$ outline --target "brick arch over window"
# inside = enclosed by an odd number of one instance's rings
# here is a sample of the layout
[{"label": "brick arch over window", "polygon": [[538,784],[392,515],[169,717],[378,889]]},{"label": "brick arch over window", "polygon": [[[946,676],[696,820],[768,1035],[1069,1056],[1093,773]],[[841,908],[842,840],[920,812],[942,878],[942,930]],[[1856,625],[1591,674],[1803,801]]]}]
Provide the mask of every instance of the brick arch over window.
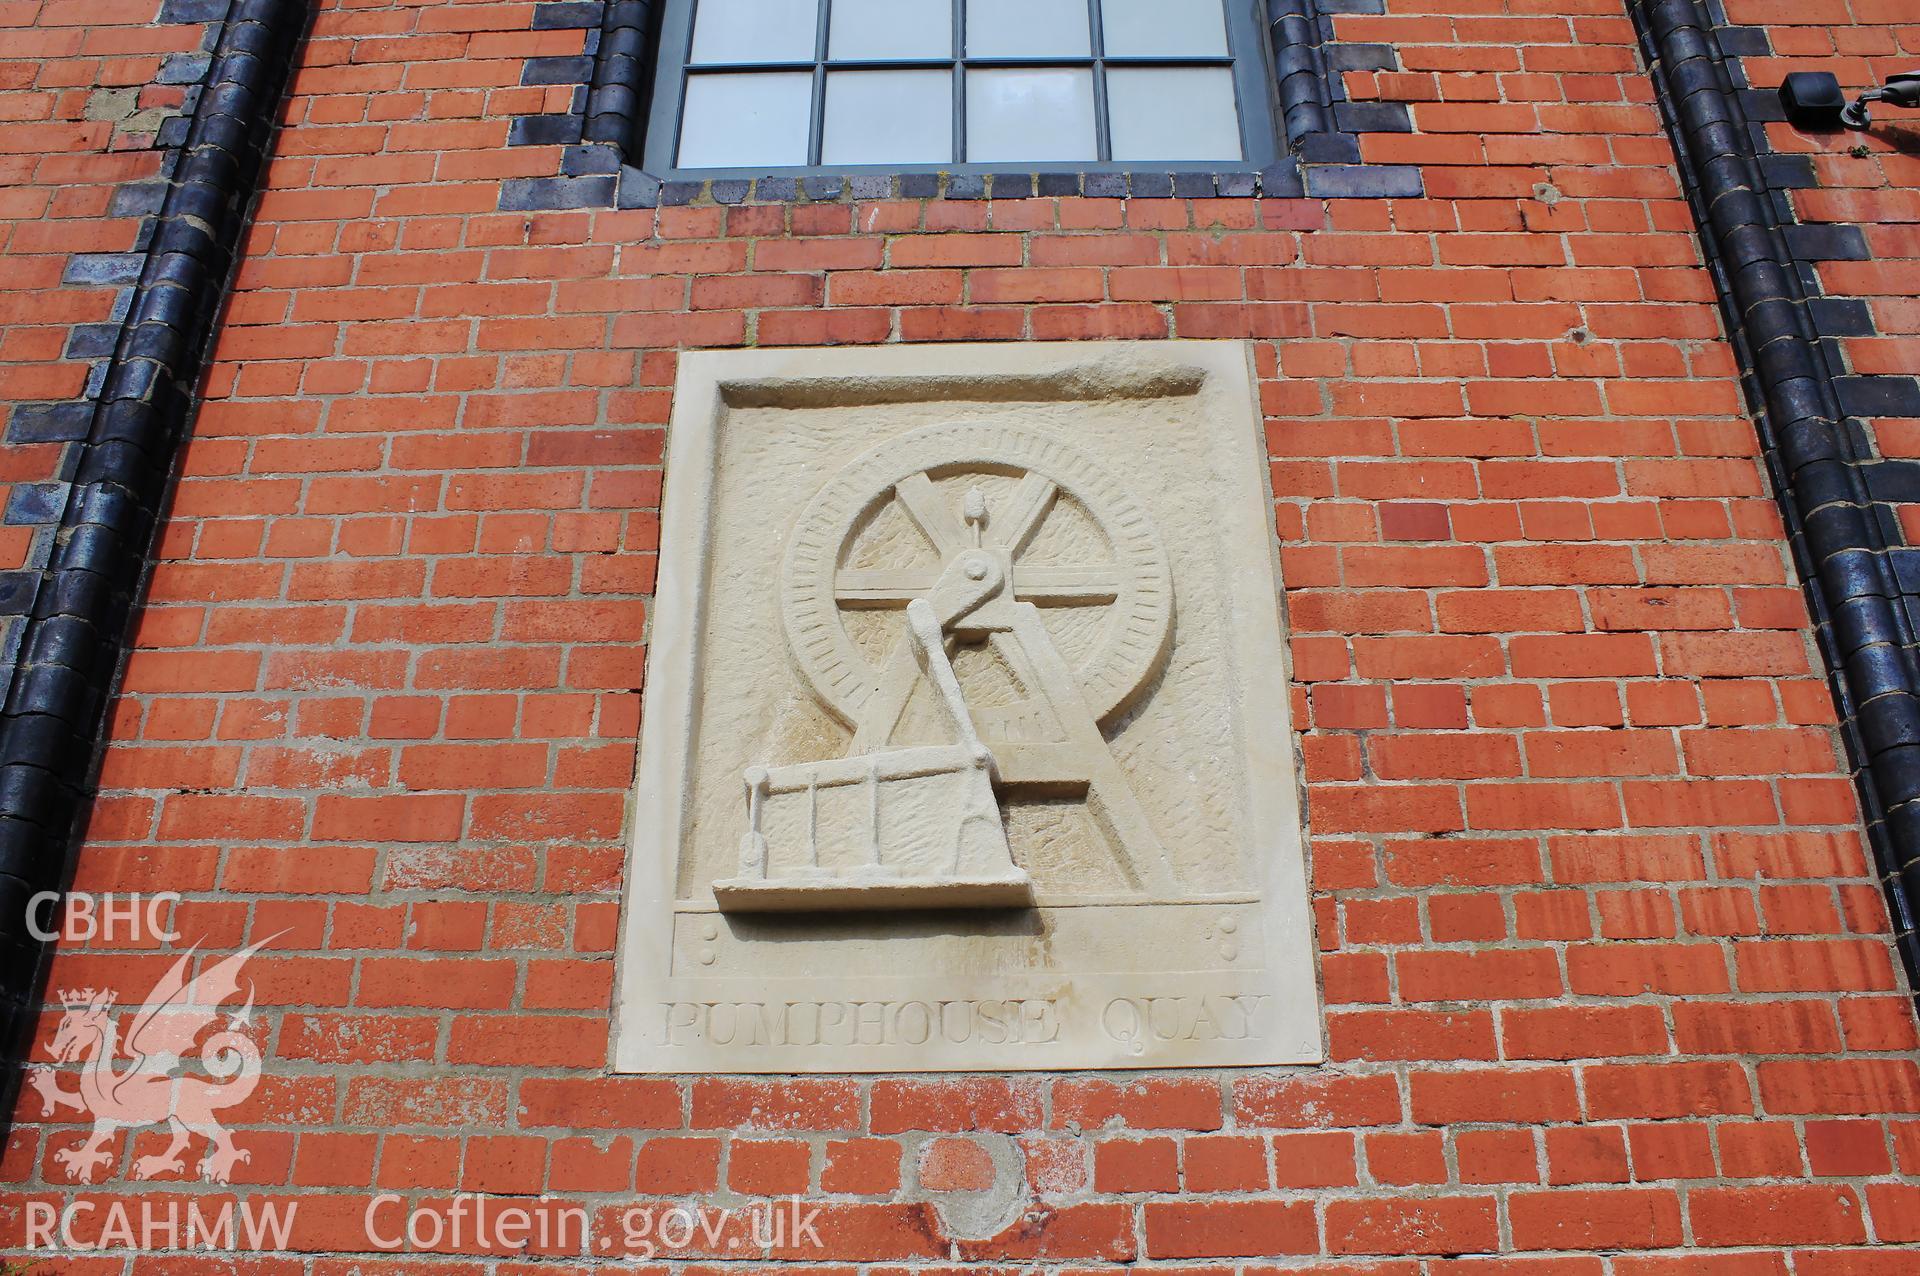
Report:
[{"label": "brick arch over window", "polygon": [[[1271,147],[1256,163],[1157,164],[1126,171],[1127,165],[945,165],[943,173],[919,172],[896,178],[865,176],[854,180],[907,197],[996,198],[1021,195],[1186,196],[1316,195],[1326,197],[1416,196],[1421,188],[1416,170],[1404,166],[1360,163],[1359,133],[1400,132],[1410,127],[1403,104],[1348,104],[1339,78],[1343,70],[1397,69],[1394,53],[1387,45],[1332,46],[1332,24],[1314,0],[1257,0],[1267,48],[1261,50],[1266,107],[1271,113]],[[620,203],[630,206],[688,202],[709,191],[699,173],[672,174],[644,161],[662,30],[677,0],[604,0],[590,88],[585,96],[579,137],[615,148],[624,164]],[[718,199],[735,186],[757,198],[821,198],[829,186],[839,191],[842,176],[814,167],[749,182],[728,176],[711,183]],[[1341,13],[1384,9],[1383,0],[1342,0]],[[544,133],[527,141],[560,140]]]}]

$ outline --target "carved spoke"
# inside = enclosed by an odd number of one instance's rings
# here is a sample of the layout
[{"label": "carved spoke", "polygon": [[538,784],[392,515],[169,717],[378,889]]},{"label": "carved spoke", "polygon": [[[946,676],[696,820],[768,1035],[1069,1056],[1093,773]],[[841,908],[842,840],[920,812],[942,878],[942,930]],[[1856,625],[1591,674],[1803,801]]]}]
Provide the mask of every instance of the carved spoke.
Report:
[{"label": "carved spoke", "polygon": [[910,569],[841,569],[835,577],[835,597],[840,603],[852,607],[904,606],[913,599],[926,596],[936,585],[939,573],[934,570]]},{"label": "carved spoke", "polygon": [[926,473],[919,473],[895,483],[895,493],[911,519],[933,545],[944,560],[966,548],[970,542],[968,536]]},{"label": "carved spoke", "polygon": [[1015,598],[1041,605],[1065,606],[1113,603],[1120,593],[1121,575],[1116,568],[1105,566],[1028,566],[1015,564],[1012,585]]},{"label": "carved spoke", "polygon": [[996,538],[1015,556],[1023,552],[1052,507],[1059,490],[1055,484],[1042,476],[1029,472],[1022,480],[1009,502],[1003,517],[1005,525],[995,531]]},{"label": "carved spoke", "polygon": [[[1120,574],[1116,568],[1101,566],[1015,566],[1012,585],[1015,598],[1043,606],[1097,605],[1115,602],[1120,592]],[[903,607],[912,599],[927,596],[938,582],[938,572],[922,569],[843,569],[836,573],[834,595],[839,604],[854,608]]]}]

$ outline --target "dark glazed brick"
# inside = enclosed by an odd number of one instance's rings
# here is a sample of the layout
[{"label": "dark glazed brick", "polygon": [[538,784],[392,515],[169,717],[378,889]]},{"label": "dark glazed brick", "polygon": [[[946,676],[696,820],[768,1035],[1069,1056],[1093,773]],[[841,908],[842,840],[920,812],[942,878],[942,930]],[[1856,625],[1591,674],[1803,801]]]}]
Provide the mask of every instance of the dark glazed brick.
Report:
[{"label": "dark glazed brick", "polygon": [[1299,165],[1292,159],[1264,170],[1259,175],[1259,185],[1262,194],[1267,196],[1302,197],[1306,192]]},{"label": "dark glazed brick", "polygon": [[1889,552],[1887,556],[1893,566],[1896,578],[1903,592],[1911,596],[1920,595],[1920,550],[1912,549],[1898,549]]},{"label": "dark glazed brick", "polygon": [[39,574],[32,571],[0,571],[0,613],[11,616],[23,614],[31,607]]},{"label": "dark glazed brick", "polygon": [[705,192],[706,182],[694,180],[692,181],[669,181],[662,184],[659,190],[659,203],[664,206],[684,206],[694,203]]},{"label": "dark glazed brick", "polygon": [[1299,158],[1303,163],[1329,165],[1358,165],[1362,159],[1357,139],[1341,133],[1312,133],[1299,140],[1298,147]]},{"label": "dark glazed brick", "polygon": [[1222,197],[1250,197],[1256,194],[1260,180],[1259,175],[1247,172],[1221,173],[1215,177],[1217,194]]},{"label": "dark glazed brick", "polygon": [[656,177],[636,168],[627,167],[622,169],[618,181],[616,201],[618,207],[625,209],[657,206],[660,201],[661,183]]},{"label": "dark glazed brick", "polygon": [[1813,188],[1819,184],[1811,156],[1801,155],[1767,155],[1760,158],[1762,176],[1774,191]]},{"label": "dark glazed brick", "polygon": [[891,198],[893,194],[893,179],[884,175],[864,174],[850,177],[848,182],[850,198],[857,200],[883,200]]},{"label": "dark glazed brick", "polygon": [[520,115],[510,123],[508,144],[514,146],[568,144],[580,142],[583,121],[578,116],[570,114]]},{"label": "dark glazed brick", "polygon": [[1835,298],[1813,297],[1806,303],[1817,330],[1823,335],[1835,337],[1874,335],[1877,331],[1868,305],[1864,300],[1849,298]]},{"label": "dark glazed brick", "polygon": [[1084,193],[1089,198],[1123,198],[1129,193],[1126,174],[1110,173],[1090,173],[1085,175],[1083,183]]},{"label": "dark glazed brick", "polygon": [[164,202],[166,187],[159,183],[141,183],[122,186],[114,194],[109,207],[109,215],[115,217],[145,217],[158,212]]},{"label": "dark glazed brick", "polygon": [[832,200],[840,198],[843,191],[844,181],[843,177],[832,175],[809,175],[801,178],[801,189],[809,200]]},{"label": "dark glazed brick", "polygon": [[619,152],[613,146],[590,144],[576,144],[568,147],[562,157],[562,173],[568,176],[580,176],[618,173],[620,166]]},{"label": "dark glazed brick", "polygon": [[1216,192],[1214,175],[1210,173],[1178,172],[1171,176],[1173,193],[1176,197],[1199,199],[1212,198]]},{"label": "dark glazed brick", "polygon": [[6,441],[13,443],[36,443],[74,441],[86,436],[92,419],[92,406],[84,402],[64,402],[60,403],[22,403],[14,406],[7,422]]},{"label": "dark glazed brick", "polygon": [[986,184],[984,176],[975,174],[954,174],[949,175],[945,194],[948,199],[959,200],[978,200],[986,198]]},{"label": "dark glazed brick", "polygon": [[1758,56],[1770,56],[1773,52],[1767,31],[1761,27],[1741,26],[1721,26],[1714,32],[1724,54],[1736,58]]},{"label": "dark glazed brick", "polygon": [[503,183],[499,206],[502,211],[543,211],[611,205],[614,201],[617,181],[611,176],[524,178],[508,179]]},{"label": "dark glazed brick", "polygon": [[1039,194],[1043,196],[1066,197],[1079,195],[1081,186],[1081,176],[1076,173],[1041,173],[1037,178]]},{"label": "dark glazed brick", "polygon": [[1827,374],[1830,378],[1848,375],[1848,370],[1843,343],[1837,339],[1828,337],[1818,337],[1816,341]]},{"label": "dark glazed brick", "polygon": [[1173,193],[1172,175],[1164,173],[1142,172],[1127,174],[1129,194],[1136,198],[1169,198]]},{"label": "dark glazed brick", "polygon": [[799,197],[799,184],[797,178],[787,177],[762,177],[755,180],[756,199],[767,202],[792,202]]},{"label": "dark glazed brick", "polygon": [[1392,46],[1384,44],[1337,43],[1325,48],[1324,55],[1329,69],[1334,72],[1358,70],[1390,70],[1398,68],[1398,60]]},{"label": "dark glazed brick", "polygon": [[585,55],[528,58],[525,62],[521,81],[522,85],[562,85],[581,84],[590,81],[593,71],[593,59]]},{"label": "dark glazed brick", "polygon": [[540,4],[534,11],[532,29],[539,30],[585,28],[597,29],[601,24],[604,6],[601,0],[557,0],[557,2]]},{"label": "dark glazed brick", "polygon": [[226,18],[229,7],[229,0],[165,0],[156,21],[162,23],[177,24],[215,22]]},{"label": "dark glazed brick", "polygon": [[1033,175],[1024,173],[996,173],[988,176],[988,186],[992,199],[1015,199],[1032,197],[1034,192]]},{"label": "dark glazed brick", "polygon": [[1309,167],[1304,172],[1307,194],[1317,198],[1360,198],[1419,197],[1423,191],[1418,169],[1408,166],[1384,166]]},{"label": "dark glazed brick", "polygon": [[731,205],[745,202],[751,192],[752,182],[747,179],[714,180],[710,185],[711,196],[718,203]]},{"label": "dark glazed brick", "polygon": [[937,174],[927,173],[903,175],[900,180],[900,196],[906,199],[924,199],[937,198],[939,194],[939,178]]},{"label": "dark glazed brick", "polygon": [[120,331],[119,325],[113,324],[76,325],[71,331],[64,356],[68,359],[87,359],[103,357],[112,353],[117,343]]},{"label": "dark glazed brick", "polygon": [[1904,504],[1920,502],[1920,461],[1908,460],[1887,460],[1859,467],[1872,499],[1893,504]]},{"label": "dark glazed brick", "polygon": [[182,85],[197,84],[204,79],[211,64],[211,56],[206,54],[175,53],[166,57],[156,78],[157,83],[171,85]]},{"label": "dark glazed brick", "polygon": [[117,285],[137,282],[144,264],[144,255],[134,253],[100,254],[81,253],[71,257],[63,274],[63,283],[70,285]]},{"label": "dark glazed brick", "polygon": [[47,524],[59,520],[68,486],[60,483],[17,484],[11,491],[1,520],[12,526]]},{"label": "dark glazed brick", "polygon": [[1857,226],[1823,224],[1819,225],[1791,225],[1783,230],[1791,255],[1807,261],[1870,260],[1871,252],[1861,229]]},{"label": "dark glazed brick", "polygon": [[1758,124],[1783,121],[1785,117],[1784,105],[1780,102],[1777,88],[1752,88],[1746,86],[1744,71],[1734,76],[1739,82],[1738,98],[1743,111],[1751,122]]},{"label": "dark glazed brick", "polygon": [[1335,121],[1340,129],[1347,132],[1411,132],[1413,127],[1407,107],[1401,103],[1385,102],[1349,103],[1338,103],[1334,108]]},{"label": "dark glazed brick", "polygon": [[1920,382],[1909,376],[1858,376],[1838,379],[1835,384],[1843,410],[1852,415],[1868,417],[1920,417]]}]

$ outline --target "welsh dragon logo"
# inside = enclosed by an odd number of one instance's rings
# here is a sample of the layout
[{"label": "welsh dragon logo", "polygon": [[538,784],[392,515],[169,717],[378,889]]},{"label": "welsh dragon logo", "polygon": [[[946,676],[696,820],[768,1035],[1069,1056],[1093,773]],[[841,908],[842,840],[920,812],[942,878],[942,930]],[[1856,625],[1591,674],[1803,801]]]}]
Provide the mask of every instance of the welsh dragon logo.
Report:
[{"label": "welsh dragon logo", "polygon": [[[184,1153],[193,1134],[201,1135],[210,1145],[198,1168],[204,1180],[227,1184],[235,1167],[250,1160],[250,1153],[237,1147],[215,1113],[244,1101],[258,1085],[261,1071],[260,1050],[246,1034],[254,1004],[250,986],[245,1005],[194,1050],[196,1039],[220,1020],[220,1004],[238,993],[240,972],[266,940],[212,964],[191,980],[186,977],[196,950],[183,953],[132,1017],[123,1042],[113,1011],[114,993],[88,988],[60,993],[64,1011],[50,1049],[61,1064],[80,1063],[77,1093],[59,1089],[60,1072],[44,1066],[34,1069],[28,1083],[42,1097],[43,1117],[68,1108],[93,1115],[93,1129],[83,1146],[54,1153],[73,1181],[88,1182],[114,1159],[109,1147],[117,1130],[167,1123],[172,1138],[160,1154],[135,1158],[131,1177],[143,1180],[184,1169]],[[191,1050],[208,1076],[182,1075],[181,1064]],[[116,1071],[116,1060],[131,1059],[130,1065]]]}]

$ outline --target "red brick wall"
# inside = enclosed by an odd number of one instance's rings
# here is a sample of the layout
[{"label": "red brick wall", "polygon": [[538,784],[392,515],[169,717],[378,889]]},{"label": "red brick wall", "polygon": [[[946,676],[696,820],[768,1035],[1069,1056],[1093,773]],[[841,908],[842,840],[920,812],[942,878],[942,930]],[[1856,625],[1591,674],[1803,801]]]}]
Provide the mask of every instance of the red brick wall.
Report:
[{"label": "red brick wall", "polygon": [[[1377,1276],[1862,1276],[1916,1271],[1920,1088],[1914,1020],[1832,729],[1833,715],[1670,156],[1619,0],[1516,0],[1472,14],[1429,0],[1336,21],[1343,39],[1396,43],[1405,71],[1349,76],[1351,93],[1414,101],[1415,134],[1368,136],[1369,159],[1422,164],[1428,198],[1368,201],[1024,199],[496,213],[502,179],[555,173],[558,148],[504,146],[511,115],[564,108],[568,89],[520,87],[522,58],[578,51],[581,31],[530,33],[531,4],[337,2],[320,5],[193,440],[114,725],[78,888],[185,891],[177,929],[216,951],[276,937],[253,965],[266,1076],[235,1122],[250,1153],[233,1191],[301,1204],[293,1245],[315,1274],[480,1272],[473,1260],[356,1256],[373,1193],[549,1195],[613,1217],[635,1203],[803,1193],[824,1206],[818,1262],[1184,1263],[1326,1256],[1312,1271]],[[621,1078],[607,1072],[609,995],[674,349],[715,345],[1139,336],[1256,340],[1287,592],[1330,1059],[1326,1067],[1132,1076]],[[54,1158],[84,1133],[26,1096],[3,1164],[9,1237],[28,1202],[76,1197]],[[173,954],[97,943],[62,947],[53,983],[146,990]],[[995,1171],[1020,1214],[991,1240],[959,1238],[939,1210]],[[151,1129],[123,1139],[101,1201],[194,1190],[129,1180],[129,1159],[165,1141]],[[187,1271],[183,1258],[76,1258],[70,1271]],[[504,1274],[594,1269],[593,1250],[556,1264],[499,1264]],[[245,1258],[235,1270],[280,1273],[304,1260]]]},{"label": "red brick wall", "polygon": [[0,252],[7,266],[0,274],[0,688],[13,662],[17,618],[31,600],[31,571],[43,565],[64,494],[58,486],[68,443],[86,432],[89,374],[110,351],[120,318],[115,302],[139,268],[140,231],[169,157],[159,131],[177,113],[205,67],[199,53],[211,43],[207,22],[186,20],[161,0],[0,0]]}]

